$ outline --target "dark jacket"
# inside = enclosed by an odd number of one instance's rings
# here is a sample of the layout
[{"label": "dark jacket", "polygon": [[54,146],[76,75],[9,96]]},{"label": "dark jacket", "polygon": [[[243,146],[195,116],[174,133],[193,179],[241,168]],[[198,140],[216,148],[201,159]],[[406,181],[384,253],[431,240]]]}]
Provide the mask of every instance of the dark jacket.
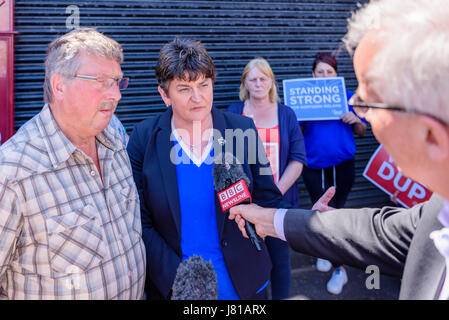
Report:
[{"label": "dark jacket", "polygon": [[[170,140],[172,111],[170,107],[165,113],[141,122],[134,127],[128,146],[128,151],[133,170],[133,174],[139,193],[141,204],[142,230],[147,256],[147,271],[146,292],[149,299],[164,299],[168,297],[182,256],[181,247],[181,222],[176,167],[170,160],[170,153],[174,142]],[[270,279],[271,263],[267,249],[263,243],[262,252],[258,253],[250,241],[242,236],[235,222],[228,219],[228,214],[223,214],[217,198],[215,196],[217,227],[221,248],[228,272],[238,295],[242,299],[255,299],[266,298],[266,289],[260,294],[255,293]],[[250,165],[246,153],[242,167],[252,183],[248,186],[254,202],[263,206],[274,207],[281,205],[282,195],[275,185],[272,175],[259,175],[260,169],[270,167],[264,152],[262,158],[257,158],[256,163]],[[214,132],[214,157],[227,146],[233,146],[235,151],[237,143],[231,144],[233,139],[225,129],[256,130],[254,123],[250,118],[223,112],[213,107],[212,111]],[[218,142],[220,134],[226,141],[223,146]],[[244,150],[248,150],[248,140],[244,141]],[[263,148],[260,138],[256,146]]]},{"label": "dark jacket", "polygon": [[409,209],[390,207],[385,207],[381,209],[342,209],[320,213],[304,210],[288,210],[284,220],[284,232],[289,245],[295,250],[306,254],[324,258],[339,264],[346,264],[365,270],[367,266],[374,265],[378,267],[381,273],[402,278],[401,290],[399,298],[418,300],[438,298],[444,278],[445,264],[443,256],[439,253],[429,235],[433,231],[443,228],[437,217],[443,206],[443,199],[434,193],[430,200]]},{"label": "dark jacket", "polygon": [[[278,102],[278,120],[279,128],[280,150],[279,164],[280,176],[281,177],[287,166],[289,161],[295,160],[307,165],[307,161],[303,135],[294,112],[291,108]],[[296,182],[284,195],[284,200],[290,203],[294,207],[299,207],[299,191]],[[244,102],[237,102],[228,107],[227,111],[238,114],[243,114]]]}]

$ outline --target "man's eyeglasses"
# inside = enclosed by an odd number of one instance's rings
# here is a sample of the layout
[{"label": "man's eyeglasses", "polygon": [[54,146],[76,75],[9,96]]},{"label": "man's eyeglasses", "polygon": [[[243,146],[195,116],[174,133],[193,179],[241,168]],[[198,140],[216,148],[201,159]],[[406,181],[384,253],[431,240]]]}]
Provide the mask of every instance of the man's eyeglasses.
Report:
[{"label": "man's eyeglasses", "polygon": [[365,103],[356,92],[349,100],[347,104],[352,105],[354,110],[359,117],[364,118],[366,114],[370,108],[385,109],[395,111],[404,112],[412,114],[416,114],[425,115],[434,119],[448,127],[449,124],[445,121],[429,113],[419,111],[415,110],[410,110],[403,107],[396,106],[392,106],[382,103]]},{"label": "man's eyeglasses", "polygon": [[409,112],[404,107],[392,106],[382,103],[367,103],[363,102],[363,101],[357,93],[356,93],[349,99],[348,104],[351,105],[359,117],[365,117],[367,111],[371,108],[386,109],[396,111],[405,112]]},{"label": "man's eyeglasses", "polygon": [[77,74],[73,76],[75,78],[92,81],[96,81],[97,82],[101,85],[102,89],[107,89],[111,88],[114,84],[118,84],[117,85],[120,90],[124,90],[128,87],[129,81],[129,77],[116,78],[106,77],[97,77]]}]

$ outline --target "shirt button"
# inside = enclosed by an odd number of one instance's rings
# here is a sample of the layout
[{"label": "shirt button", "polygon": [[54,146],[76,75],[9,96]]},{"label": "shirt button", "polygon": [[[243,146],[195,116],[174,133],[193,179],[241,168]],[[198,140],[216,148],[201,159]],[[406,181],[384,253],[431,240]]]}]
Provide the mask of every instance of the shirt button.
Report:
[{"label": "shirt button", "polygon": [[128,270],[128,276],[131,277],[132,277],[132,271],[130,270]]},{"label": "shirt button", "polygon": [[120,240],[123,240],[123,238],[122,234],[119,234],[118,237]]},{"label": "shirt button", "polygon": [[222,243],[223,246],[226,247],[227,247],[228,244],[227,241],[223,240]]},{"label": "shirt button", "polygon": [[95,171],[91,170],[93,171],[90,172],[91,176],[95,176]]}]

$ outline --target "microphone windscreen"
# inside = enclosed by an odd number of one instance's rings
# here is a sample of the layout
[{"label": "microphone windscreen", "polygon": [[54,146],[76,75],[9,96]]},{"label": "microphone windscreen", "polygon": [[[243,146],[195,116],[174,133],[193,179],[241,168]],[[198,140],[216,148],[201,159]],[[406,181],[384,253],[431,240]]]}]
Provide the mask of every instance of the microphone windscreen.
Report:
[{"label": "microphone windscreen", "polygon": [[218,287],[216,275],[214,268],[211,262],[204,261],[203,258],[197,255],[193,255],[187,259],[182,261],[178,267],[174,282],[172,289],[172,300],[218,300]]},{"label": "microphone windscreen", "polygon": [[214,187],[217,193],[222,191],[229,187],[238,181],[244,179],[249,189],[250,181],[245,173],[242,166],[232,154],[228,153],[224,153],[223,156],[218,163],[214,163],[213,169],[213,173]]}]

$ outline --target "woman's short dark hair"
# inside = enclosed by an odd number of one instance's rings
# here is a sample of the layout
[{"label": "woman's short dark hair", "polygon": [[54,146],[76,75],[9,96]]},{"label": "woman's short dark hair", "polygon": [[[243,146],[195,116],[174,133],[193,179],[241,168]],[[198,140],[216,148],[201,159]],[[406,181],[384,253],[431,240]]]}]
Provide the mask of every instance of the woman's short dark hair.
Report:
[{"label": "woman's short dark hair", "polygon": [[334,56],[329,52],[318,52],[315,57],[312,68],[313,73],[314,72],[316,67],[319,64],[317,63],[323,62],[329,65],[337,72],[337,66],[338,66],[336,57]]},{"label": "woman's short dark hair", "polygon": [[211,57],[203,45],[199,41],[179,38],[180,37],[175,37],[175,39],[162,47],[159,53],[159,58],[155,70],[156,78],[160,87],[167,93],[169,84],[173,79],[181,79],[187,81],[195,81],[202,76],[206,78],[211,78],[214,83],[217,76],[215,66]]}]

